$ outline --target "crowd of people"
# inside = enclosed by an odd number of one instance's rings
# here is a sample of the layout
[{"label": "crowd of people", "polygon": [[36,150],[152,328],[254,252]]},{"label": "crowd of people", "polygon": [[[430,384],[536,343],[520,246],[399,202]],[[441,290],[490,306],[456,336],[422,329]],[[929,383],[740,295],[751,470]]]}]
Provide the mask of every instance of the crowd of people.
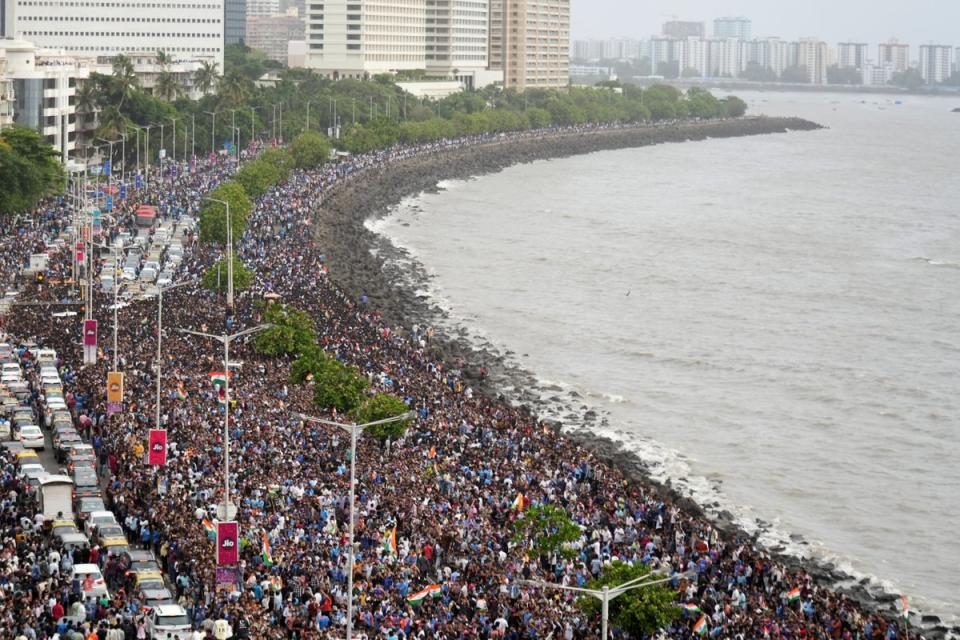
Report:
[{"label": "crowd of people", "polygon": [[[342,637],[346,626],[350,443],[343,431],[300,421],[298,413],[349,420],[314,404],[311,384],[290,381],[290,359],[260,356],[244,338],[233,343],[230,416],[231,500],[238,505],[241,545],[237,584],[218,584],[213,542],[204,524],[223,500],[224,415],[209,373],[223,370],[221,343],[172,330],[177,327],[218,334],[258,324],[266,296],[308,312],[325,352],[359,369],[374,390],[401,397],[418,416],[403,437],[389,443],[367,435],[358,442],[353,635],[360,638],[446,638],[572,639],[599,637],[599,619],[585,616],[573,595],[524,586],[522,579],[583,586],[614,561],[641,563],[672,575],[678,604],[695,604],[703,613],[706,634],[721,638],[895,638],[902,629],[815,582],[804,571],[790,571],[745,538],[723,535],[707,521],[693,517],[539,421],[529,411],[468,391],[457,364],[434,359],[427,332],[386,325],[376,310],[346,295],[326,274],[323,248],[313,239],[312,217],[325,200],[351,180],[369,180],[413,155],[448,152],[490,139],[466,139],[376,152],[311,171],[299,171],[258,200],[238,249],[240,257],[255,273],[255,285],[237,296],[235,313],[226,329],[223,298],[194,285],[167,292],[164,302],[160,423],[169,433],[169,456],[163,468],[145,464],[146,431],[155,426],[157,311],[155,300],[139,300],[119,312],[119,366],[125,373],[125,407],[108,416],[105,395],[109,340],[97,365],[80,368],[77,319],[52,320],[41,307],[30,307],[6,320],[9,333],[58,350],[75,376],[71,392],[78,421],[83,417],[105,473],[107,501],[133,542],[154,548],[198,634],[209,634],[213,619],[229,620],[235,638],[300,640]],[[0,560],[0,618],[34,639],[56,637],[49,594],[68,588],[34,569],[47,551],[20,521],[25,499],[8,471],[4,473],[3,556]],[[211,163],[166,179],[121,207],[129,215],[139,201],[161,205],[166,218],[196,214],[203,193],[229,174],[230,165]],[[513,522],[536,504],[560,505],[582,529],[572,557],[538,555],[529,541],[515,542]],[[177,281],[198,280],[218,256],[221,248],[196,244],[179,267]],[[136,616],[123,616],[130,603],[110,602],[88,611],[88,620],[105,620],[138,639]],[[701,615],[685,613],[655,635],[664,638],[692,638]],[[434,583],[440,592],[416,605],[407,598]],[[112,331],[106,303],[96,306],[103,336]],[[59,295],[31,284],[27,292],[35,297]],[[56,208],[41,218],[48,227],[56,224]],[[68,256],[54,266],[67,269]]]}]

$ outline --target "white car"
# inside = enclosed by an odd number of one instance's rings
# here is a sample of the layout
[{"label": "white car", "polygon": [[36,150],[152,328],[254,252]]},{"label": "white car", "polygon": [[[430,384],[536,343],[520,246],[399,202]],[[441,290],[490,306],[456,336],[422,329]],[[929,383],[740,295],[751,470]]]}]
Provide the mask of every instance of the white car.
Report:
[{"label": "white car", "polygon": [[157,286],[162,287],[166,287],[172,283],[172,275],[169,271],[165,271],[160,273],[156,282]]},{"label": "white car", "polygon": [[152,609],[146,623],[146,629],[148,637],[158,640],[163,640],[170,638],[177,640],[190,640],[192,634],[191,627],[186,611],[178,604],[156,606]]},{"label": "white car", "polygon": [[84,596],[93,596],[97,597],[102,596],[110,597],[106,584],[98,566],[95,564],[78,564],[73,567],[71,578],[71,582],[75,577],[79,580]]},{"label": "white car", "polygon": [[85,533],[92,536],[98,526],[105,524],[118,524],[112,511],[93,511],[83,523]]},{"label": "white car", "polygon": [[26,425],[20,428],[19,439],[22,444],[25,448],[43,450],[45,447],[45,438],[40,428],[34,425]]}]

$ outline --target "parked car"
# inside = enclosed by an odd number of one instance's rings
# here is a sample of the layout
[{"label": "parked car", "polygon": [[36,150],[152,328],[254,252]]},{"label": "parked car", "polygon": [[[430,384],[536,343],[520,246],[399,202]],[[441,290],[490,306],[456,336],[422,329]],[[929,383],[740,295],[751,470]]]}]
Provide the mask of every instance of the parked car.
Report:
[{"label": "parked car", "polygon": [[19,435],[19,440],[25,448],[43,450],[45,447],[45,438],[40,428],[34,425],[28,425],[20,428]]},{"label": "parked car", "polygon": [[115,515],[110,511],[99,511],[97,512],[92,512],[84,522],[84,529],[86,533],[92,535],[98,526],[105,524],[117,524]]}]

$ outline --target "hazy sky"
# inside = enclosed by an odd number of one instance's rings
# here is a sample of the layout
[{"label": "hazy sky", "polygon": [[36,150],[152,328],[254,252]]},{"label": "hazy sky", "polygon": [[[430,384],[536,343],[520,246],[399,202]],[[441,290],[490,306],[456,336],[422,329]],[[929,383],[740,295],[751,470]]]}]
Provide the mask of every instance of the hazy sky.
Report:
[{"label": "hazy sky", "polygon": [[809,36],[819,37],[830,43],[851,40],[875,43],[894,37],[914,45],[925,44],[931,40],[960,47],[960,0],[804,0],[800,1],[772,0],[572,0],[572,38],[577,39],[616,37],[644,37],[660,32],[661,24],[675,15],[680,19],[706,22],[708,35],[712,33],[712,19],[728,15],[742,15],[752,19],[754,36],[778,36],[790,39]]}]

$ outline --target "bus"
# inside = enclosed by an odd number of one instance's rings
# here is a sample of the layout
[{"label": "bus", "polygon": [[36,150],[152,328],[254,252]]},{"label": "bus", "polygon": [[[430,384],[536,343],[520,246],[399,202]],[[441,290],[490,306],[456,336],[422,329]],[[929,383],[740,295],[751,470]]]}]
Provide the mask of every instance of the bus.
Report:
[{"label": "bus", "polygon": [[140,227],[152,227],[156,218],[156,207],[148,205],[140,205],[136,214],[136,224]]}]

